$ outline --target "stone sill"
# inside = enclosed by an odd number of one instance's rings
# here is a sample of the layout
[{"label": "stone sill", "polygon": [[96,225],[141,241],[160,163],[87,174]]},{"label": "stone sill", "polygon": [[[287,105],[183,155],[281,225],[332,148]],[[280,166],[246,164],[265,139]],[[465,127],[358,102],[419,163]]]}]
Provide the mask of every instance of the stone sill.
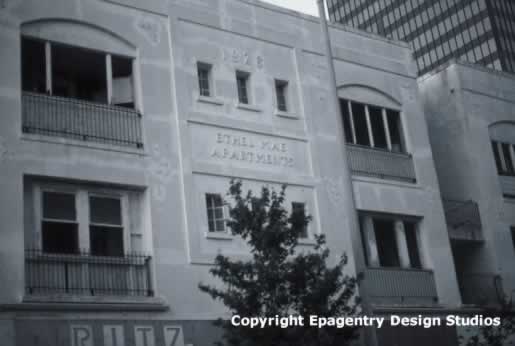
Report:
[{"label": "stone sill", "polygon": [[206,239],[220,240],[231,241],[234,239],[234,236],[228,233],[216,232],[205,232],[205,234],[204,234]]},{"label": "stone sill", "polygon": [[283,111],[276,109],[275,111],[275,115],[280,117],[292,119],[299,119],[299,117],[297,114]]},{"label": "stone sill", "polygon": [[249,104],[239,103],[237,105],[238,110],[239,109],[240,109],[244,110],[258,113],[262,112],[262,109],[257,106]]},{"label": "stone sill", "polygon": [[222,106],[223,104],[224,106],[224,101],[218,98],[211,96],[198,96],[198,97],[197,101],[200,102],[205,103]]},{"label": "stone sill", "polygon": [[47,296],[43,295],[30,295],[24,297],[22,303],[4,305],[0,306],[0,310],[11,310],[32,311],[36,310],[55,311],[162,311],[160,312],[169,310],[169,306],[164,299],[156,297],[87,297],[75,295],[51,295]]}]

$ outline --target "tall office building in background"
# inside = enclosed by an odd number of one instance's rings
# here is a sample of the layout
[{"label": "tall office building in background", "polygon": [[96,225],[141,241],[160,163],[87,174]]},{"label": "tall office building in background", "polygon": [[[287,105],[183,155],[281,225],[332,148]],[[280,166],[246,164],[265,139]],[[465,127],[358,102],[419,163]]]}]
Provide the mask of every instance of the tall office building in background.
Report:
[{"label": "tall office building in background", "polygon": [[364,0],[328,0],[328,12],[331,20],[398,40],[403,40],[412,43],[419,73],[423,74],[453,58],[465,60],[499,70],[515,73],[515,2],[510,0]]}]

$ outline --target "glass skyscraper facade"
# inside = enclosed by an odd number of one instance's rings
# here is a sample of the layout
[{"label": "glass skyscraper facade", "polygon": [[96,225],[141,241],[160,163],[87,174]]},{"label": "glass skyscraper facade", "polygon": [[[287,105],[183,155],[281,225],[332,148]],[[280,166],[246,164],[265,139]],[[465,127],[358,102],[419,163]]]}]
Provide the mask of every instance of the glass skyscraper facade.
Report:
[{"label": "glass skyscraper facade", "polygon": [[328,0],[328,12],[331,20],[394,39],[410,42],[414,49],[414,54],[420,75],[425,73],[453,58],[460,59],[479,64],[498,70],[515,73],[515,0]]}]

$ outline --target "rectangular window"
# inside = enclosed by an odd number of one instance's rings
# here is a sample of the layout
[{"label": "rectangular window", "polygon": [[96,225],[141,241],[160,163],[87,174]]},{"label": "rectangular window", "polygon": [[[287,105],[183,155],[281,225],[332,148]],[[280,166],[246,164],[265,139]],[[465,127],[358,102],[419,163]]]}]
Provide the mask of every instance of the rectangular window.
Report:
[{"label": "rectangular window", "polygon": [[288,82],[284,81],[276,80],[275,83],[276,98],[277,104],[277,108],[279,111],[286,112],[288,111],[287,96],[287,92]]},{"label": "rectangular window", "polygon": [[355,129],[356,137],[356,144],[367,146],[371,145],[369,137],[368,127],[366,118],[365,105],[360,103],[352,102],[351,103],[352,117]]},{"label": "rectangular window", "polygon": [[388,127],[390,135],[392,147],[392,151],[397,152],[405,152],[405,148],[402,136],[402,130],[400,116],[399,111],[387,110],[387,115]]},{"label": "rectangular window", "polygon": [[494,141],[491,142],[495,161],[498,173],[498,174],[502,174],[503,170],[503,165],[501,159],[501,155],[498,149],[498,142]]},{"label": "rectangular window", "polygon": [[[292,216],[296,216],[304,220],[306,219],[306,212],[305,203],[296,202],[292,202]],[[302,228],[301,229],[299,237],[303,239],[308,238],[308,233],[307,224],[304,223],[298,226]]]},{"label": "rectangular window", "polygon": [[46,70],[45,47],[45,42],[37,40],[25,38],[22,38],[21,44],[22,64],[22,87],[23,91],[26,91],[40,93],[47,93],[46,84]]},{"label": "rectangular window", "polygon": [[340,106],[342,114],[343,121],[345,134],[345,138],[347,143],[352,143],[354,142],[352,132],[352,126],[348,105],[348,101],[340,99]]},{"label": "rectangular window", "polygon": [[211,69],[212,69],[211,65],[199,62],[197,65],[198,80],[199,86],[199,92],[201,96],[210,97],[211,95]]},{"label": "rectangular window", "polygon": [[42,220],[41,224],[42,240],[42,248],[44,252],[51,253],[65,253],[69,254],[78,253],[79,249],[78,238],[78,229],[75,194],[45,191],[42,194]]},{"label": "rectangular window", "polygon": [[114,104],[135,109],[133,58],[113,55],[104,52],[81,48],[59,43],[38,40],[23,36],[21,41],[22,51],[22,91],[41,93],[107,104]]},{"label": "rectangular window", "polygon": [[373,222],[379,258],[379,262],[381,267],[400,267],[400,263],[397,246],[394,225],[394,220],[388,220],[374,219]]},{"label": "rectangular window", "polygon": [[215,194],[209,193],[205,195],[206,201],[207,212],[208,226],[209,232],[226,232],[227,230],[226,226],[225,207],[223,199],[220,194]]},{"label": "rectangular window", "polygon": [[492,141],[492,147],[497,168],[498,174],[505,175],[515,175],[515,162],[514,164],[511,151],[515,149],[512,144],[507,143],[503,143],[496,141]]},{"label": "rectangular window", "polygon": [[249,97],[248,88],[249,80],[250,76],[249,73],[238,71],[236,73],[236,77],[238,96],[239,103],[244,104],[249,104]]},{"label": "rectangular window", "polygon": [[122,212],[121,201],[119,198],[92,196],[89,197],[90,219],[90,250],[92,255],[101,256],[123,256],[124,252],[124,230],[122,220]]},{"label": "rectangular window", "polygon": [[514,250],[515,248],[515,226],[512,226],[510,229],[511,233],[512,243]]},{"label": "rectangular window", "polygon": [[[364,214],[360,216],[361,238],[366,257],[367,265],[372,266],[388,267],[397,268],[401,267],[401,263],[405,264],[409,263],[409,268],[419,269],[423,268],[420,252],[418,232],[418,221],[412,219],[408,217],[389,215],[379,215],[375,216]],[[377,253],[377,259],[372,259],[370,257],[372,253]],[[405,254],[406,258],[401,261],[401,254]]]},{"label": "rectangular window", "polygon": [[384,149],[388,149],[388,145],[386,135],[385,128],[382,115],[382,109],[378,107],[372,106],[368,106],[369,112],[370,120],[374,142],[374,147]]},{"label": "rectangular window", "polygon": [[515,169],[511,154],[511,144],[506,143],[502,143],[501,146],[502,150],[502,154],[505,162],[506,168],[505,173],[511,175],[515,174]]}]

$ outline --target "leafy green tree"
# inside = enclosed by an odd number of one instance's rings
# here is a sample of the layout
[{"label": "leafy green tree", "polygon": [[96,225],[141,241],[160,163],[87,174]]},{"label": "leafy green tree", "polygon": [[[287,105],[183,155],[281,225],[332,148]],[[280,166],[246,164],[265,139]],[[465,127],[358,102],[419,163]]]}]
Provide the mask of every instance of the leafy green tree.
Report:
[{"label": "leafy green tree", "polygon": [[[344,274],[344,268],[347,263],[347,258],[344,253],[336,265],[332,266],[328,265],[329,251],[325,246],[326,242],[324,235],[315,236],[316,246],[310,251],[298,251],[299,237],[304,231],[312,219],[301,210],[289,212],[284,208],[286,185],[279,192],[264,186],[259,196],[255,196],[251,190],[243,194],[241,181],[231,181],[228,196],[232,200],[228,224],[233,234],[244,239],[250,248],[251,259],[245,261],[232,259],[221,254],[216,257],[214,266],[209,272],[224,284],[220,286],[199,284],[200,290],[210,295],[213,299],[221,301],[233,315],[253,317],[296,316],[303,316],[307,319],[311,315],[327,317],[351,316],[358,315],[359,299],[356,295],[357,278]],[[278,327],[256,328],[233,326],[230,320],[219,319],[216,324],[224,329],[223,341],[218,345],[239,346],[269,345],[278,346],[298,346],[333,345],[344,346],[359,337],[359,330],[355,328],[310,327],[306,320],[303,326],[282,329]]]}]

